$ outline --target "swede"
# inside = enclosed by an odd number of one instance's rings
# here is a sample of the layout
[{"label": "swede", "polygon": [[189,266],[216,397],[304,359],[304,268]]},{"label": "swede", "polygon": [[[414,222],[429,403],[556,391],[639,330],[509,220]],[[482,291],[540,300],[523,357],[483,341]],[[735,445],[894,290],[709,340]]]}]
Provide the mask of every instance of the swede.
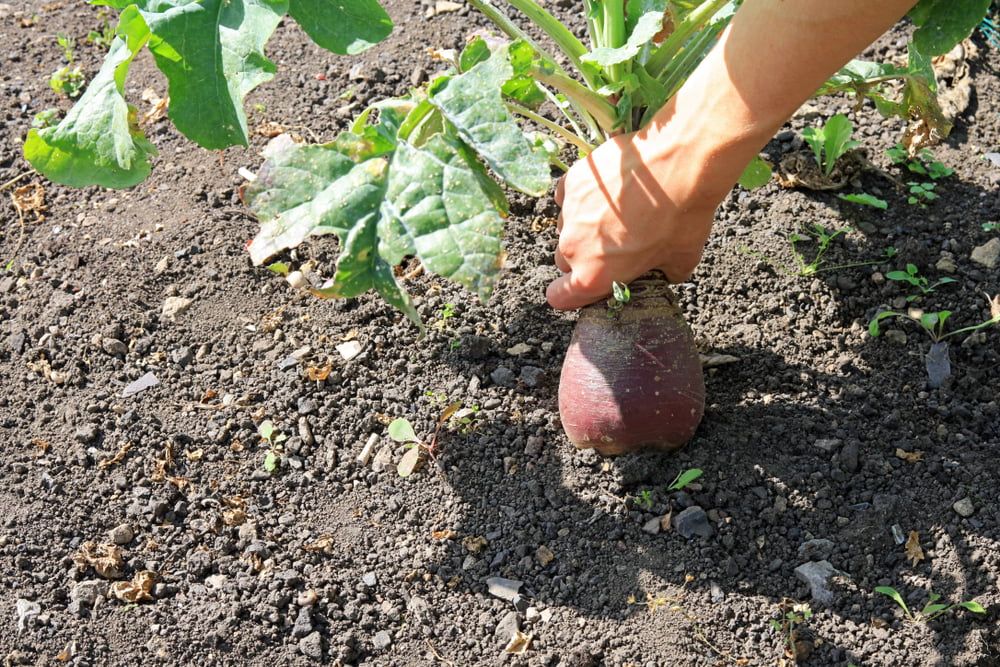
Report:
[{"label": "swede", "polygon": [[630,285],[630,300],[620,308],[610,309],[603,301],[581,310],[563,365],[559,391],[559,408],[564,430],[571,441],[579,448],[593,448],[603,455],[615,455],[643,449],[675,450],[681,447],[692,438],[704,414],[705,390],[701,364],[691,331],[676,304],[676,297],[659,273],[645,275]]}]

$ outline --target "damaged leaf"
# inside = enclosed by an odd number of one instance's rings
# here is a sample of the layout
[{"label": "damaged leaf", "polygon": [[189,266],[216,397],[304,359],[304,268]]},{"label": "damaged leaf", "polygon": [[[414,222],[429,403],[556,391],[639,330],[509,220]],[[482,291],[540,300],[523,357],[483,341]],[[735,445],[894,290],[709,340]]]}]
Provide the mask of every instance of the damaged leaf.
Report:
[{"label": "damaged leaf", "polygon": [[906,557],[914,568],[920,561],[922,561],[926,558],[920,544],[920,537],[918,531],[910,531],[908,538],[905,544],[905,549]]},{"label": "damaged leaf", "polygon": [[151,593],[157,575],[153,572],[148,570],[143,570],[136,573],[131,581],[121,581],[113,583],[110,588],[111,594],[116,598],[123,601],[131,603],[139,603],[153,600]]},{"label": "damaged leaf", "polygon": [[123,561],[121,549],[117,545],[109,544],[99,545],[92,541],[88,541],[81,545],[80,549],[73,557],[73,561],[79,571],[83,571],[88,567],[92,567],[99,576],[109,579],[116,579],[122,576]]},{"label": "damaged leaf", "polygon": [[516,630],[504,649],[504,653],[515,655],[524,655],[530,646],[533,636],[524,634],[521,630]]},{"label": "damaged leaf", "polygon": [[407,477],[413,474],[420,466],[423,460],[422,449],[417,445],[413,445],[408,449],[399,462],[397,466],[397,472],[402,477]]},{"label": "damaged leaf", "polygon": [[895,453],[896,457],[910,463],[916,463],[922,461],[924,456],[923,452],[919,451],[908,452],[900,448],[896,448]]}]

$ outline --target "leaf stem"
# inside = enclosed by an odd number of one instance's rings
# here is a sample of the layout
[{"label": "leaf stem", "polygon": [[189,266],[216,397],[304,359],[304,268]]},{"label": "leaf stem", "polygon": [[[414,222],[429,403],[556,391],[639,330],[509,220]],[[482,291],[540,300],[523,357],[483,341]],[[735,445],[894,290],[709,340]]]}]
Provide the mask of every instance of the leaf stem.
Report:
[{"label": "leaf stem", "polygon": [[[624,17],[624,0],[603,0],[604,32],[606,46],[610,48],[618,48],[624,45],[627,38]],[[618,82],[622,80],[624,70],[623,64],[619,63],[608,67],[608,75],[612,82]]]},{"label": "leaf stem", "polygon": [[651,55],[646,67],[648,72],[653,76],[657,78],[670,63],[691,35],[706,24],[713,16],[731,0],[709,0],[689,13],[683,20],[679,22],[674,31]]},{"label": "leaf stem", "polygon": [[533,0],[508,0],[509,3],[521,12],[550,38],[570,60],[591,88],[595,89],[600,87],[600,82],[595,78],[593,68],[589,68],[581,61],[581,57],[587,53],[587,49],[572,32],[567,29],[561,22]]},{"label": "leaf stem", "polygon": [[[564,73],[553,71],[545,67],[536,67],[531,71],[537,80],[554,88],[564,94],[578,106],[587,112],[597,123],[606,135],[610,135],[614,131],[615,123],[615,108],[599,94],[573,79]],[[604,137],[598,137],[599,141]]]},{"label": "leaf stem", "polygon": [[588,154],[593,151],[595,147],[568,129],[554,122],[547,119],[525,107],[514,102],[508,101],[507,106],[509,110],[533,121],[539,124],[562,137],[582,150],[584,154]]}]

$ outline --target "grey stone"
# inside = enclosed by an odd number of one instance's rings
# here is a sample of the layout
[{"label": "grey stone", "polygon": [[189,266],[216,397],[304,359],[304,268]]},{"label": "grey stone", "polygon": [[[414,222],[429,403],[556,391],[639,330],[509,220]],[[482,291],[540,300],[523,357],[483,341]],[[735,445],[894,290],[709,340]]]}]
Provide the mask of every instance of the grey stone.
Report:
[{"label": "grey stone", "polygon": [[299,397],[297,404],[297,409],[300,415],[309,415],[314,413],[318,410],[318,406],[315,400],[307,397]]},{"label": "grey stone", "polygon": [[507,579],[502,577],[491,577],[486,580],[489,593],[494,596],[507,601],[512,601],[519,593],[523,585],[523,581]]},{"label": "grey stone", "polygon": [[525,456],[532,458],[538,457],[542,452],[544,444],[544,439],[539,436],[528,436],[524,452]]},{"label": "grey stone", "polygon": [[674,529],[683,537],[687,539],[691,539],[696,536],[708,538],[714,534],[714,529],[710,524],[706,514],[700,506],[695,505],[684,510],[673,517],[672,524]]},{"label": "grey stone", "polygon": [[127,398],[135,395],[159,384],[158,378],[150,371],[125,387],[122,393],[122,398]]},{"label": "grey stone", "polygon": [[123,341],[113,338],[102,338],[101,342],[101,346],[104,352],[113,356],[124,357],[128,352],[128,347]]},{"label": "grey stone", "polygon": [[490,375],[491,380],[497,385],[505,387],[514,387],[516,384],[516,377],[513,371],[509,368],[505,366],[498,366]]},{"label": "grey stone", "polygon": [[838,455],[838,461],[841,467],[845,472],[852,473],[858,472],[859,464],[859,450],[857,442],[851,441],[845,444]]},{"label": "grey stone", "polygon": [[955,273],[957,270],[957,266],[953,254],[949,252],[942,252],[941,256],[935,265],[936,269],[944,273]]},{"label": "grey stone", "polygon": [[544,369],[534,366],[528,365],[521,368],[520,380],[528,387],[535,387],[538,385],[545,373]]},{"label": "grey stone", "polygon": [[795,568],[794,572],[797,578],[808,585],[812,600],[817,603],[830,606],[834,599],[834,594],[830,587],[830,580],[836,574],[843,574],[836,570],[826,559],[803,564]]},{"label": "grey stone", "polygon": [[798,554],[801,559],[809,561],[820,561],[827,560],[831,556],[835,546],[833,542],[827,539],[819,538],[809,540],[801,544],[798,549]]},{"label": "grey stone", "polygon": [[109,536],[112,542],[117,545],[125,545],[132,541],[134,537],[134,529],[128,524],[121,524],[109,531]]},{"label": "grey stone", "polygon": [[26,342],[26,334],[22,331],[18,331],[11,334],[8,339],[8,348],[12,354],[20,354],[24,349]]},{"label": "grey stone", "polygon": [[523,343],[518,343],[511,347],[506,350],[507,354],[511,356],[521,356],[530,352],[531,352],[532,348],[529,344]]},{"label": "grey stone", "polygon": [[520,621],[517,610],[506,613],[497,625],[494,632],[494,636],[498,638],[505,643],[511,639],[520,628]]},{"label": "grey stone", "polygon": [[172,351],[171,356],[173,362],[183,368],[190,364],[194,358],[194,353],[189,346],[183,346]]},{"label": "grey stone", "polygon": [[377,586],[377,577],[375,573],[370,572],[363,575],[362,582],[367,586],[371,588]]},{"label": "grey stone", "polygon": [[833,453],[842,445],[842,441],[839,439],[819,439],[814,442],[814,446],[827,453]]},{"label": "grey stone", "polygon": [[661,521],[660,517],[653,517],[645,522],[642,527],[643,532],[653,535],[659,534],[661,528],[660,521]]},{"label": "grey stone", "polygon": [[904,346],[907,344],[908,338],[907,334],[903,331],[898,329],[887,329],[884,333],[885,338],[894,344],[900,346]]},{"label": "grey stone", "polygon": [[95,425],[89,424],[78,427],[74,434],[74,438],[79,442],[83,444],[91,444],[97,441],[102,433],[100,431]]},{"label": "grey stone", "polygon": [[952,506],[953,510],[961,516],[965,518],[971,517],[975,512],[975,507],[972,501],[968,496],[955,502]]},{"label": "grey stone", "polygon": [[392,643],[392,639],[389,633],[383,630],[376,633],[373,639],[373,644],[376,650],[383,651],[389,648]]},{"label": "grey stone", "polygon": [[530,602],[527,597],[519,594],[515,595],[511,602],[516,610],[520,613],[525,613],[527,609],[530,605]]},{"label": "grey stone", "polygon": [[86,580],[76,583],[70,591],[70,600],[77,602],[83,607],[90,608],[94,605],[98,598],[107,596],[109,585],[107,581],[94,579],[95,580]]},{"label": "grey stone", "polygon": [[986,243],[973,249],[970,258],[972,261],[989,269],[997,268],[1000,264],[1000,238],[994,238]]},{"label": "grey stone", "polygon": [[193,302],[192,299],[174,296],[166,298],[163,304],[161,313],[163,318],[173,321],[187,310]]},{"label": "grey stone", "polygon": [[292,631],[292,637],[301,639],[313,632],[313,627],[310,607],[303,607],[299,609]]},{"label": "grey stone", "polygon": [[318,661],[322,659],[323,655],[322,638],[319,632],[314,631],[305,637],[299,640],[298,647],[300,652],[308,658]]}]

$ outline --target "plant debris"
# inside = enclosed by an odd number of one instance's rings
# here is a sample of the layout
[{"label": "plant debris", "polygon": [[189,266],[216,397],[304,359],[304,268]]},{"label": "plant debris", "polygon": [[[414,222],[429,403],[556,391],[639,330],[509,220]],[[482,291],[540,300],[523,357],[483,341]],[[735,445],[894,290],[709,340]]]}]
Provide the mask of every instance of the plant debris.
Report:
[{"label": "plant debris", "polygon": [[99,545],[92,541],[88,541],[81,545],[80,549],[73,557],[73,561],[80,572],[91,566],[99,576],[109,579],[116,579],[122,576],[123,561],[121,549],[117,545],[111,544]]},{"label": "plant debris", "polygon": [[39,182],[33,182],[15,189],[12,194],[12,199],[15,207],[19,215],[34,214],[36,222],[44,222],[47,210],[45,199],[45,189]]},{"label": "plant debris", "polygon": [[154,572],[147,570],[143,570],[136,573],[131,581],[121,581],[113,583],[110,588],[110,592],[115,598],[131,603],[139,603],[153,600],[151,593],[156,577]]},{"label": "plant debris", "polygon": [[504,653],[515,655],[523,655],[529,649],[533,636],[524,634],[521,630],[516,630],[504,649]]},{"label": "plant debris", "polygon": [[900,448],[896,448],[895,453],[896,457],[910,463],[916,463],[922,461],[924,456],[923,452],[919,451],[908,452]]},{"label": "plant debris", "polygon": [[906,557],[914,568],[920,561],[926,560],[920,544],[920,537],[918,531],[910,531],[905,546]]}]

